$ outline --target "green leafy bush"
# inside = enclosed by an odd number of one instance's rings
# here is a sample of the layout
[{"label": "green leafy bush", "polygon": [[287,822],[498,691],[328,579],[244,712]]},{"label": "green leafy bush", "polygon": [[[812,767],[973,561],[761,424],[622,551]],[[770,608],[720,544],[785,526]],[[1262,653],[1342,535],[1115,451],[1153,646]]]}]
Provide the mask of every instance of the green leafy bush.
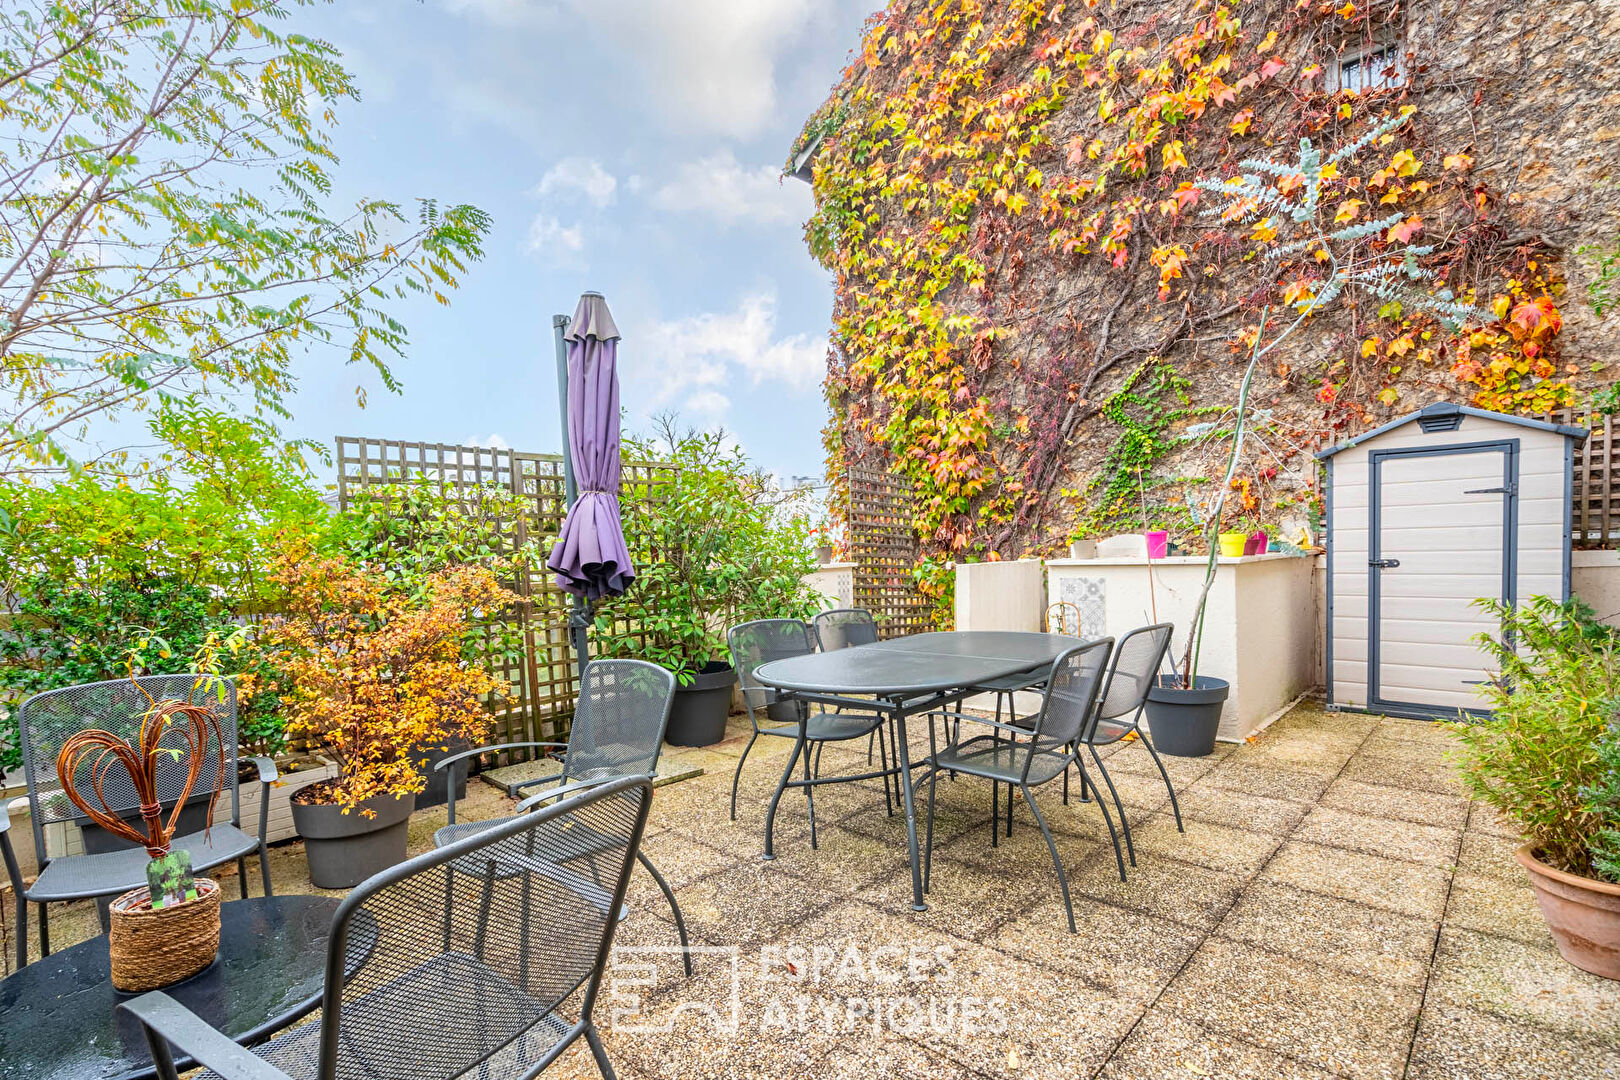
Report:
[{"label": "green leafy bush", "polygon": [[751,465],[721,432],[679,431],[665,419],[655,440],[627,440],[626,459],[671,461],[676,467],[674,478],[639,493],[623,510],[627,546],[637,560],[637,577],[625,596],[598,604],[593,636],[599,656],[642,658],[670,669],[686,685],[706,662],[729,655],[724,632],[734,624],[760,618],[806,618],[821,608],[821,596],[804,581],[815,565],[811,550],[809,517],[794,494],[777,491],[767,474]]},{"label": "green leafy bush", "polygon": [[1583,791],[1590,812],[1599,816],[1604,823],[1594,836],[1591,845],[1593,867],[1597,874],[1611,881],[1620,883],[1620,726],[1612,725],[1598,749],[1599,766],[1602,771],[1601,780]]},{"label": "green leafy bush", "polygon": [[1499,674],[1484,690],[1495,711],[1491,717],[1453,725],[1461,744],[1458,759],[1462,776],[1472,793],[1518,824],[1545,863],[1583,877],[1594,875],[1594,844],[1605,829],[1620,826],[1620,820],[1596,807],[1590,792],[1612,783],[1613,763],[1606,768],[1600,747],[1613,736],[1610,725],[1620,703],[1620,659],[1614,630],[1598,622],[1592,609],[1576,599],[1563,603],[1538,595],[1513,608],[1491,599],[1478,602],[1501,622],[1499,633],[1477,638],[1496,662]]}]

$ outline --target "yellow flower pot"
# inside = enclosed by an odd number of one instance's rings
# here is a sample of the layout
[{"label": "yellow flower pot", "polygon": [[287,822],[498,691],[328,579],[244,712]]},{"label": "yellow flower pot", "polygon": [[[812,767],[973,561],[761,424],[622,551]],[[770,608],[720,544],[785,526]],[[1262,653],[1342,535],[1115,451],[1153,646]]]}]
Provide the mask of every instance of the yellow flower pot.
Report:
[{"label": "yellow flower pot", "polygon": [[1248,534],[1241,532],[1225,532],[1218,535],[1220,555],[1224,557],[1239,557],[1243,556]]}]

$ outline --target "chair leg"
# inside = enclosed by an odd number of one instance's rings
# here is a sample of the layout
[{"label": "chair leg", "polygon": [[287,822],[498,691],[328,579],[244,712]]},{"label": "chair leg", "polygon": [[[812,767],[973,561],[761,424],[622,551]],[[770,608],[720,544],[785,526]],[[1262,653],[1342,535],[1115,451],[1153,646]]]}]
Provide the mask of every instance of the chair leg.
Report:
[{"label": "chair leg", "polygon": [[239,883],[239,891],[241,899],[247,899],[248,897],[246,858],[242,857],[237,860],[237,864]]},{"label": "chair leg", "polygon": [[923,879],[923,891],[928,892],[931,875],[931,860],[936,790],[938,774],[937,766],[930,770],[929,779],[928,806],[926,820]]},{"label": "chair leg", "polygon": [[1169,794],[1176,823],[1179,832],[1185,832],[1179,809],[1179,805],[1175,791],[1161,759],[1149,740],[1139,734],[1138,739],[1148,750],[1154,761],[1163,779]]},{"label": "chair leg", "polygon": [[[1113,826],[1113,817],[1108,811],[1108,804],[1099,797],[1097,803],[1097,810],[1103,811],[1103,822],[1108,828],[1108,839],[1112,840],[1115,847],[1115,861],[1119,867],[1119,881],[1124,881],[1124,855],[1119,850],[1119,835]],[[1078,754],[1074,758],[1074,765],[1081,776],[1081,785],[1090,781],[1085,776],[1085,767]]]},{"label": "chair leg", "polygon": [[1137,866],[1134,849],[1129,821],[1111,778],[1094,746],[1089,746],[1091,754],[1108,788],[1119,814],[1129,856],[1130,865]]},{"label": "chair leg", "polygon": [[264,897],[270,897],[274,895],[272,886],[270,864],[266,843],[260,843],[259,848],[259,860]]},{"label": "chair leg", "polygon": [[652,877],[663,893],[669,904],[676,923],[678,935],[682,948],[682,953],[686,976],[691,977],[693,973],[689,941],[682,913],[671,887],[644,852],[638,849],[636,858]]},{"label": "chair leg", "polygon": [[1063,864],[1048,826],[1038,808],[1026,783],[1020,782],[1020,788],[1024,798],[1036,820],[1048,845],[1058,877],[1067,913],[1069,929],[1072,934],[1077,932],[1069,889]]},{"label": "chair leg", "polygon": [[767,810],[765,825],[765,843],[762,858],[767,861],[774,860],[774,819],[782,795],[793,774],[794,768],[805,744],[803,739],[795,738],[794,745]]},{"label": "chair leg", "polygon": [[[1005,836],[1010,839],[1012,833],[1012,825],[1014,790],[1012,784],[1007,784],[1006,823]],[[1013,723],[1017,717],[1014,698],[1010,692],[1005,694],[1007,709],[1008,723]],[[1010,741],[1016,743],[1016,736],[1010,736]],[[1000,708],[998,699],[998,717],[1000,714]]]},{"label": "chair leg", "polygon": [[[807,785],[804,790],[806,794],[811,834],[812,849],[817,850],[818,844],[813,795],[814,787]],[[804,777],[806,781],[812,780],[811,755],[808,747],[803,753]],[[819,743],[816,748],[819,753]]]},{"label": "chair leg", "polygon": [[40,949],[41,958],[50,954],[50,947],[48,917],[48,905],[44,903],[36,904],[39,927]]},{"label": "chair leg", "polygon": [[27,926],[28,922],[27,899],[20,890],[15,897],[17,943],[16,947],[17,965],[18,972],[27,965]]},{"label": "chair leg", "polygon": [[870,766],[872,762],[873,751],[874,743],[876,742],[878,729],[874,729],[869,735],[867,754],[867,765]]},{"label": "chair leg", "polygon": [[[892,817],[894,813],[894,800],[891,796],[891,778],[888,772],[889,768],[888,741],[886,734],[883,738],[876,740],[879,750],[880,766],[884,774],[883,778],[887,816]],[[878,736],[880,729],[874,729],[873,735]]]},{"label": "chair leg", "polygon": [[759,736],[756,730],[746,745],[734,774],[731,794],[730,817],[732,821],[736,821],[736,806],[740,774],[749,752]]},{"label": "chair leg", "polygon": [[584,1034],[596,1064],[605,1080],[616,1080],[616,1075],[595,1028],[594,1024],[587,1024],[584,1030]]}]

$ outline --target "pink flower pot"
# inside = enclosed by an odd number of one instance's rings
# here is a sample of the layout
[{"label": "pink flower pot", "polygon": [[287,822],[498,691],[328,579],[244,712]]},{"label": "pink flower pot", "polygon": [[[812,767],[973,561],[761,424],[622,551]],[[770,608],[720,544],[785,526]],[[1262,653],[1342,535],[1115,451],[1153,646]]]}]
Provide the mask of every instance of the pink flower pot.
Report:
[{"label": "pink flower pot", "polygon": [[1263,531],[1256,531],[1248,536],[1245,545],[1244,555],[1258,555],[1267,553],[1269,541],[1268,534]]},{"label": "pink flower pot", "polygon": [[1144,535],[1146,546],[1147,559],[1161,559],[1166,557],[1168,544],[1168,531],[1146,531]]}]

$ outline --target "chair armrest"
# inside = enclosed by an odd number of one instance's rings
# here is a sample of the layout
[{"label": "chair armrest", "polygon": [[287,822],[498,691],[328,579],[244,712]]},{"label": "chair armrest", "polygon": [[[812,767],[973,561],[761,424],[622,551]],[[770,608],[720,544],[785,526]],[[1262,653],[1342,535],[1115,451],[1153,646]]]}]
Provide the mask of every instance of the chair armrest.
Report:
[{"label": "chair armrest", "polygon": [[539,793],[520,802],[515,808],[517,812],[524,812],[541,804],[577,794],[603,784],[626,778],[622,776],[609,776],[574,782],[550,791]]},{"label": "chair armrest", "polygon": [[204,1020],[161,991],[154,991],[120,1004],[117,1008],[132,1015],[141,1023],[160,1079],[176,1075],[170,1047],[176,1047],[198,1064],[211,1070],[227,1080],[289,1080],[285,1074],[213,1028]]},{"label": "chair armrest", "polygon": [[468,758],[480,756],[491,753],[514,749],[535,748],[567,749],[567,743],[547,742],[516,742],[504,744],[498,744],[474,748],[445,757],[434,765],[435,771],[442,771],[454,764]]},{"label": "chair armrest", "polygon": [[279,780],[279,772],[272,758],[265,756],[254,756],[252,760],[257,770],[259,780],[266,785]]}]

